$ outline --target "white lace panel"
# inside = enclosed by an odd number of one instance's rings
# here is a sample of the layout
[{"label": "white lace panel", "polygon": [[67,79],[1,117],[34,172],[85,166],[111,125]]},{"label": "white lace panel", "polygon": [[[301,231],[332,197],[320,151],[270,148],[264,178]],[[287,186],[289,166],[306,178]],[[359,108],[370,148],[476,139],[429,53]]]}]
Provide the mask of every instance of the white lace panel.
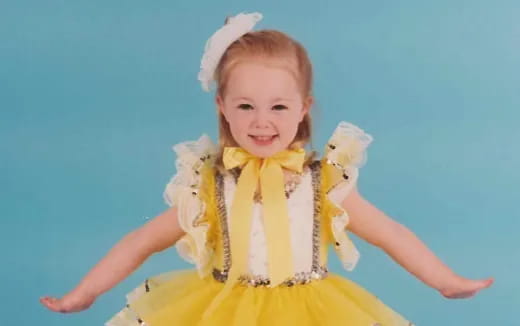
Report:
[{"label": "white lace panel", "polygon": [[[312,239],[313,217],[314,208],[313,197],[312,176],[308,168],[302,175],[300,183],[289,197],[288,202],[290,233],[294,267],[295,273],[302,272],[308,272],[312,266]],[[249,273],[266,277],[268,277],[268,262],[266,240],[262,216],[262,203],[255,203],[253,207],[252,223],[250,236],[249,261]],[[224,178],[224,193],[227,216],[230,217],[230,210],[236,186],[233,176],[227,175]],[[229,217],[227,220],[228,228],[231,231],[231,222]]]}]

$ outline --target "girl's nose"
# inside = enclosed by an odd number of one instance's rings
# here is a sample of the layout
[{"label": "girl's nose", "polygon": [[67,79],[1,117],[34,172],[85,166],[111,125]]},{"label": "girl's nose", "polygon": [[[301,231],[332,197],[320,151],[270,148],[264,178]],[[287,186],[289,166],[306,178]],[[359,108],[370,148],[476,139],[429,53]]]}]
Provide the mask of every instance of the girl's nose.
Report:
[{"label": "girl's nose", "polygon": [[268,125],[269,121],[269,115],[266,109],[256,109],[255,112],[254,120],[256,128],[257,127],[264,127]]}]

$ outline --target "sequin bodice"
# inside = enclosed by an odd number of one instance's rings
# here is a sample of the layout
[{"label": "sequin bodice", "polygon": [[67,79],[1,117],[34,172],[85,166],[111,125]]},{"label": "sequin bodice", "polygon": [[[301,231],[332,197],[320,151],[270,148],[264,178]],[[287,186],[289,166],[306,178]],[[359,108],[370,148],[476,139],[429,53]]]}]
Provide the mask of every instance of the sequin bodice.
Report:
[{"label": "sequin bodice", "polygon": [[[303,275],[307,273],[323,273],[327,258],[325,241],[322,235],[320,207],[320,193],[319,180],[320,174],[319,161],[316,161],[304,170],[299,183],[289,195],[288,202],[290,234],[291,245],[295,275]],[[224,174],[216,173],[216,199],[218,215],[218,220],[220,224],[220,238],[217,242],[217,261],[215,266],[219,273],[225,276],[229,270],[233,253],[230,252],[230,224],[229,214],[236,186],[236,180],[232,174]],[[262,218],[262,203],[254,203],[252,217],[252,226],[250,232],[250,242],[248,258],[248,274],[263,278],[268,278],[268,262],[266,240]]]}]

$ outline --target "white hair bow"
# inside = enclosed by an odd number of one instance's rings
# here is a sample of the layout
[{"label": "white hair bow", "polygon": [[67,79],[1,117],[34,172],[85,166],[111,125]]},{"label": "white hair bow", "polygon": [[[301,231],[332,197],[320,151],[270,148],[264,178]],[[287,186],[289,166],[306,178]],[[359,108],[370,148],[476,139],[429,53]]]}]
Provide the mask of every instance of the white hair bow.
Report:
[{"label": "white hair bow", "polygon": [[243,35],[251,31],[255,24],[263,18],[262,14],[257,12],[249,14],[241,13],[233,17],[230,17],[226,24],[211,36],[206,43],[204,53],[201,62],[200,71],[198,75],[198,79],[201,83],[204,90],[208,92],[210,91],[210,87],[214,82],[214,72],[221,58],[228,47],[235,41]]}]

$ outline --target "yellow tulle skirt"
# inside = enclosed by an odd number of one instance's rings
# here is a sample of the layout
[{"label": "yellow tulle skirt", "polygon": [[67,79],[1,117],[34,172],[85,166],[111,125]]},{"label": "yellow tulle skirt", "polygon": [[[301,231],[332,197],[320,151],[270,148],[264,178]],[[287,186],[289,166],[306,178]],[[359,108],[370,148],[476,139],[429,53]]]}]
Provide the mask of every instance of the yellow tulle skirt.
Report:
[{"label": "yellow tulle skirt", "polygon": [[158,275],[148,279],[127,295],[127,305],[107,322],[105,326],[129,326],[133,325],[160,326],[207,326],[211,325],[234,326],[313,326],[317,325],[378,326],[409,326],[414,325],[382,302],[375,296],[351,280],[330,272],[326,278],[308,283],[295,285],[291,287],[283,286],[272,288],[261,286],[256,287],[240,285],[236,285],[231,292],[212,313],[210,318],[202,320],[202,315],[215,297],[222,289],[224,284],[215,280],[211,276],[201,279],[195,270],[179,270]]}]

